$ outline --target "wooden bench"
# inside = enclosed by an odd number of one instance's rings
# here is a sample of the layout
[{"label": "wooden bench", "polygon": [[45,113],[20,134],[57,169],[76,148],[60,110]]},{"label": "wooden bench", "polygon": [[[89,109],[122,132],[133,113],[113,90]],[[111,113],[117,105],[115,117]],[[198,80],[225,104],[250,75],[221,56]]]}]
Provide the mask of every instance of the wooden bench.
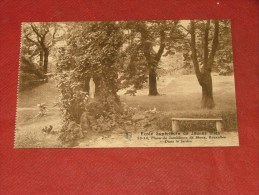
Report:
[{"label": "wooden bench", "polygon": [[222,131],[223,127],[223,122],[222,124],[223,119],[221,118],[172,118],[172,131],[175,132],[179,131],[180,129],[179,125],[179,121],[215,121],[216,123],[216,129],[218,132]]}]

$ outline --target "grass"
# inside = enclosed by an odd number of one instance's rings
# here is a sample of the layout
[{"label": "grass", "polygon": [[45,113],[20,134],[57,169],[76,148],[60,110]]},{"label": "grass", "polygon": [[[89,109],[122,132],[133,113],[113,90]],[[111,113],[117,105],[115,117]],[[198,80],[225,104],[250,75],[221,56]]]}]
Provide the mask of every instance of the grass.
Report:
[{"label": "grass", "polygon": [[55,105],[58,101],[59,93],[56,87],[55,82],[54,80],[50,79],[49,78],[49,82],[38,86],[29,90],[23,91],[18,93],[18,107],[21,108],[28,107],[32,108],[33,106],[36,110],[38,102],[39,103],[45,103],[49,106],[51,107]]},{"label": "grass", "polygon": [[[236,105],[235,98],[234,81],[232,76],[213,76],[213,84],[214,98],[216,106],[212,111],[205,111],[200,107],[201,97],[201,89],[195,76],[193,75],[186,75],[178,77],[172,77],[171,82],[163,84],[163,79],[158,80],[158,92],[162,95],[156,96],[148,96],[148,90],[146,89],[140,91],[137,96],[133,96],[121,95],[121,100],[131,106],[135,106],[139,105],[144,110],[148,109],[152,109],[155,107],[160,111],[168,112],[183,111],[188,112],[192,111],[205,112],[232,111],[235,110]],[[169,80],[166,77],[164,80]]]},{"label": "grass", "polygon": [[41,118],[36,118],[34,117],[38,114],[38,110],[32,109],[23,109],[19,108],[17,114],[16,126],[15,139],[15,148],[57,148],[62,147],[61,142],[57,139],[57,135],[47,134],[42,131],[42,129],[46,126],[52,125],[53,126],[53,130],[57,132],[60,130],[62,120],[59,109],[52,109],[46,114],[48,115]]},{"label": "grass", "polygon": [[[157,122],[158,127],[164,130],[171,131],[171,118],[173,117],[202,118],[219,117],[223,119],[224,127],[224,131],[237,131],[236,106],[235,95],[234,80],[232,76],[213,76],[213,82],[214,100],[216,105],[214,109],[210,110],[201,108],[201,88],[198,83],[197,78],[193,75],[183,75],[185,76],[173,77],[170,83],[168,77],[158,80],[158,90],[161,95],[157,96],[147,96],[148,91],[147,89],[143,90],[136,96],[131,96],[121,95],[121,100],[130,106],[134,107],[139,106],[143,110],[149,110],[155,108],[162,113]],[[208,121],[202,122],[183,122],[181,122],[181,128],[187,131],[198,130],[216,130],[215,126],[215,122]]]},{"label": "grass", "polygon": [[[226,131],[233,131],[237,130],[236,113],[235,91],[234,86],[234,80],[232,76],[213,76],[213,84],[214,98],[216,106],[213,110],[208,110],[200,108],[201,94],[201,88],[198,83],[195,75],[186,75],[182,76],[172,76],[160,77],[158,81],[158,90],[161,95],[157,96],[148,96],[148,88],[138,91],[136,96],[123,95],[123,91],[119,92],[121,100],[130,106],[135,107],[139,106],[141,110],[147,110],[155,108],[162,113],[158,121],[158,126],[164,130],[171,130],[171,117],[199,117],[203,118],[210,117],[222,117],[225,123]],[[57,147],[61,147],[60,143],[57,139],[57,135],[47,135],[40,130],[46,126],[52,125],[56,131],[60,131],[62,121],[61,114],[57,107],[52,107],[58,102],[59,93],[53,80],[50,80],[49,82],[28,91],[20,92],[19,95],[16,128],[15,147],[20,148],[35,148],[39,147],[44,148]],[[39,103],[46,103],[49,110],[49,115],[38,119],[34,118],[39,112],[37,105]],[[204,125],[192,123],[184,124],[183,122],[182,126],[186,129],[193,129],[205,126],[205,128],[214,128],[215,124],[208,123]]]}]

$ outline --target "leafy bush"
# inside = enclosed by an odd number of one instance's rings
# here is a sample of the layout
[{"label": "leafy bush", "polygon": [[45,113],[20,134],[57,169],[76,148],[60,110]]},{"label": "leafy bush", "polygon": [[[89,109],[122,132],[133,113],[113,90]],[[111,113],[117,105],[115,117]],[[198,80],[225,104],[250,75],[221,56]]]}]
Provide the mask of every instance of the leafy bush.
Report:
[{"label": "leafy bush", "polygon": [[[114,122],[119,112],[120,103],[119,98],[116,93],[119,89],[118,70],[121,65],[118,63],[120,59],[119,53],[123,43],[123,33],[115,22],[107,23],[98,22],[96,23],[81,23],[71,30],[71,34],[68,38],[68,45],[58,51],[58,58],[57,69],[58,87],[61,91],[61,95],[60,99],[64,122],[60,139],[65,142],[73,141],[77,139],[80,134],[80,119],[83,113],[87,111],[87,115],[91,120],[91,128],[97,131],[110,129]],[[89,81],[92,77],[95,84],[95,102],[91,102],[88,97],[89,93]]]},{"label": "leafy bush", "polygon": [[159,129],[160,130],[167,131],[171,131],[172,127],[172,122],[171,118],[172,118],[171,114],[161,113],[162,114],[158,115],[156,122],[156,124]]},{"label": "leafy bush", "polygon": [[61,130],[61,135],[60,133],[59,139],[64,143],[71,143],[75,142],[78,138],[80,138],[81,129],[79,128],[81,128],[79,124],[78,124],[73,121],[67,121],[63,126]]},{"label": "leafy bush", "polygon": [[74,121],[78,123],[80,123],[80,117],[82,113],[83,113],[85,108],[84,107],[85,103],[88,99],[88,93],[83,90],[83,86],[82,82],[78,81],[77,76],[77,74],[73,71],[64,71],[58,74],[57,74],[56,78],[58,79],[58,89],[59,87],[61,93],[60,100],[61,104],[61,108],[63,115],[65,121],[69,120]]}]

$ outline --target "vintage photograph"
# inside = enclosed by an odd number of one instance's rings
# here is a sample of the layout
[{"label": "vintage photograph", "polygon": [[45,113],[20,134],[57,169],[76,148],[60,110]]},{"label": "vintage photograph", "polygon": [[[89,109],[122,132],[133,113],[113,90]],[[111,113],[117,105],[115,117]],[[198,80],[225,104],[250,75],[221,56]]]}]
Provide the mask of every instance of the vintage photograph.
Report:
[{"label": "vintage photograph", "polygon": [[230,20],[217,20],[210,19],[202,20],[101,21],[73,22],[27,22],[21,24],[21,40],[18,93],[14,148],[106,148],[129,147],[208,147],[239,146],[235,92],[234,71]]}]

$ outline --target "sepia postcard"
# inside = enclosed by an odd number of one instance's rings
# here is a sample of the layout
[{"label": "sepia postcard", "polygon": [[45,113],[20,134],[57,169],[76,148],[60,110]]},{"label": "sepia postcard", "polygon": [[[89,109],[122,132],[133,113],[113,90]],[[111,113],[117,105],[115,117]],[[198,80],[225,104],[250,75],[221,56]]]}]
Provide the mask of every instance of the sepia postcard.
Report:
[{"label": "sepia postcard", "polygon": [[165,20],[135,21],[49,22],[30,22],[22,23],[21,30],[21,40],[18,93],[15,135],[14,148],[110,148],[133,147],[210,147],[239,146],[235,92],[233,56],[232,51],[231,24],[229,20]]}]

